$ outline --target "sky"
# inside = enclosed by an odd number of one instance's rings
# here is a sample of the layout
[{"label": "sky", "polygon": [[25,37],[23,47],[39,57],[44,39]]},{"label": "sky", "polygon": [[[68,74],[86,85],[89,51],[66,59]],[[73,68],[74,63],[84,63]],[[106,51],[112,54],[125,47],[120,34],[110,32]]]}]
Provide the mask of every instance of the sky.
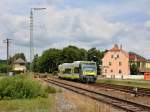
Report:
[{"label": "sky", "polygon": [[146,58],[150,59],[150,10],[149,3],[150,5],[150,0],[1,0],[0,5],[0,59],[6,59],[6,45],[2,42],[7,38],[12,39],[10,45],[10,57],[16,53],[23,52],[29,61],[29,45],[30,35],[29,37],[30,29],[30,8],[38,8],[43,7],[47,10],[33,11],[33,15],[34,25],[33,29],[34,38],[33,36],[34,44],[34,54],[39,53],[37,54],[41,55],[43,51],[49,48],[57,48],[61,49],[69,45],[74,45],[81,48],[89,49],[95,47],[100,50],[110,49],[115,43],[122,45],[124,50],[128,51],[132,51],[138,53]]}]

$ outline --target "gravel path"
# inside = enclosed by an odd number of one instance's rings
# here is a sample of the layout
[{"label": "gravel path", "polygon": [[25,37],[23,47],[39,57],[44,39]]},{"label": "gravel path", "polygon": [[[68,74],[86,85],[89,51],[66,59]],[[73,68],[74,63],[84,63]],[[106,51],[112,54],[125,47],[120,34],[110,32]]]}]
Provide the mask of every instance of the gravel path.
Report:
[{"label": "gravel path", "polygon": [[55,101],[54,108],[55,112],[79,112],[79,109],[78,111],[76,104],[75,106],[74,102],[72,102],[69,100],[65,98],[65,93],[59,93],[55,95]]},{"label": "gravel path", "polygon": [[98,102],[87,97],[82,95],[77,94],[73,92],[66,90],[65,89],[62,93],[58,93],[54,95],[55,99],[54,103],[54,107],[52,111],[53,112],[125,112],[121,110],[119,110],[115,108],[110,105],[105,104],[100,102]]}]

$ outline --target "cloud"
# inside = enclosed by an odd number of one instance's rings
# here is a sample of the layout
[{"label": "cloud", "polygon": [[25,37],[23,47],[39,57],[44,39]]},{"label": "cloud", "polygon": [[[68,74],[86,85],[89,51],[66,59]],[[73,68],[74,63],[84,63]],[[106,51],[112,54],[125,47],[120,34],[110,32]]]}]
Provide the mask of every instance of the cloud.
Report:
[{"label": "cloud", "polygon": [[[64,43],[68,44],[68,46],[71,42],[75,45],[85,46],[83,47],[88,48],[90,47],[88,46],[94,46],[95,41],[101,41],[102,44],[108,40],[111,40],[113,36],[117,33],[123,28],[123,24],[118,22],[109,22],[106,20],[101,16],[96,13],[93,13],[89,10],[85,10],[80,8],[76,8],[72,9],[68,8],[61,10],[59,10],[55,7],[47,7],[47,10],[45,11],[34,12],[34,47],[38,49],[42,47],[44,51],[44,48],[53,47],[53,46],[57,47],[57,45],[65,45]],[[13,39],[13,43],[15,47],[25,47],[28,48],[29,46],[29,17],[25,15],[18,15],[10,14],[6,13],[8,14],[2,14],[1,18],[0,19],[2,21],[2,25],[0,27],[4,31],[2,32],[6,32],[6,37],[9,37]],[[20,48],[17,50],[19,51]]]},{"label": "cloud", "polygon": [[144,25],[146,28],[150,28],[150,20],[148,21],[146,21]]},{"label": "cloud", "polygon": [[2,32],[0,32],[0,54],[1,58],[5,58],[6,50],[6,45],[4,44],[4,40],[5,38]]},{"label": "cloud", "polygon": [[150,52],[149,49],[150,37],[149,39],[150,32],[146,29],[143,27],[139,27],[138,25],[132,26],[134,25],[130,26],[132,25],[126,25],[126,29],[125,30],[120,33],[122,34],[117,35],[121,38],[118,39],[118,43],[123,44],[123,48],[127,51],[130,51],[135,52],[145,57],[146,58],[150,58],[150,54],[149,56]]},{"label": "cloud", "polygon": [[[11,49],[13,53],[24,51],[26,55],[29,55],[29,23],[29,12],[31,7],[46,7],[47,9],[43,11],[34,11],[34,43],[35,53],[40,53],[44,50],[51,47],[61,48],[65,47],[70,44],[75,45],[88,49],[92,47],[96,47],[100,49],[109,49],[113,43],[119,43],[123,45],[127,51],[132,50],[144,54],[144,56],[149,57],[150,53],[148,49],[150,47],[149,44],[150,39],[149,38],[150,33],[147,28],[150,27],[150,23],[148,18],[149,16],[147,12],[149,12],[147,5],[147,1],[142,2],[138,0],[136,1],[120,2],[109,4],[97,2],[96,6],[88,7],[70,7],[69,4],[64,4],[64,0],[37,0],[36,2],[33,0],[14,0],[13,2],[9,0],[2,0],[0,6],[2,6],[0,12],[0,22],[1,20],[0,28],[0,32],[3,32],[4,38],[13,38],[12,44],[13,48]],[[142,17],[138,19],[138,21],[134,20],[139,17],[138,14]],[[5,56],[1,53],[0,58]],[[16,9],[16,3],[18,7]],[[9,7],[3,7],[7,5]]]},{"label": "cloud", "polygon": [[[38,20],[36,21],[35,22],[35,26],[39,26],[40,27],[36,27],[35,36],[38,40],[36,40],[44,43],[50,41],[51,43],[60,41],[74,41],[87,42],[91,42],[97,40],[105,40],[105,41],[110,39],[123,28],[123,24],[118,22],[110,22],[106,20],[101,16],[91,12],[90,10],[86,11],[82,9],[72,9],[58,10],[54,8],[50,8],[50,6],[46,12],[45,11],[46,15],[42,15],[43,19],[41,20],[39,16],[39,18],[34,17]],[[42,24],[41,26],[38,24]],[[41,38],[42,36],[42,40]]]},{"label": "cloud", "polygon": [[[46,11],[42,12],[34,12],[34,41],[35,53],[40,53],[44,50],[50,47],[62,48],[70,44],[75,45],[89,49],[91,47],[96,47],[102,45],[112,39],[112,37],[118,33],[123,27],[123,24],[118,22],[109,22],[99,15],[96,14],[89,11],[86,11],[82,9],[72,9],[58,10],[54,7],[48,7]],[[22,17],[22,20],[16,24],[14,22],[14,26],[18,26],[15,33],[14,34],[14,40],[15,46],[20,46],[25,47],[25,45],[28,50],[29,46],[29,27],[27,27],[28,21],[27,17]],[[21,17],[13,16],[15,20],[15,18],[21,18]],[[23,26],[20,24],[24,24]],[[27,54],[27,49],[26,52]]]}]

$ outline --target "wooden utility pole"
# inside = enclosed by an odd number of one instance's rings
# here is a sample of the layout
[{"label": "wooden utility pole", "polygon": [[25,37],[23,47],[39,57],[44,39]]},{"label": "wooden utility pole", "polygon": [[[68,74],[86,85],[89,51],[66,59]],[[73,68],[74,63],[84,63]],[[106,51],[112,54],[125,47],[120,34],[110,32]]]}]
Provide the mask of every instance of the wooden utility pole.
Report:
[{"label": "wooden utility pole", "polygon": [[6,43],[7,49],[7,75],[9,71],[9,61],[8,63],[9,57],[9,47],[10,41],[13,39],[8,39],[8,37],[5,41],[4,39],[4,43]]}]

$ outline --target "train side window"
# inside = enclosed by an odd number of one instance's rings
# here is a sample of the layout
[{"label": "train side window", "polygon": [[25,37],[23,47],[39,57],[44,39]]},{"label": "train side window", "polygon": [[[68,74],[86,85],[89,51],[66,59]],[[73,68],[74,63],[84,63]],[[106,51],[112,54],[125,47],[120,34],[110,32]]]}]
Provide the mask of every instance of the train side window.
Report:
[{"label": "train side window", "polygon": [[80,72],[79,67],[75,67],[74,69],[74,73],[79,73]]},{"label": "train side window", "polygon": [[71,74],[71,69],[65,69],[64,74]]}]

